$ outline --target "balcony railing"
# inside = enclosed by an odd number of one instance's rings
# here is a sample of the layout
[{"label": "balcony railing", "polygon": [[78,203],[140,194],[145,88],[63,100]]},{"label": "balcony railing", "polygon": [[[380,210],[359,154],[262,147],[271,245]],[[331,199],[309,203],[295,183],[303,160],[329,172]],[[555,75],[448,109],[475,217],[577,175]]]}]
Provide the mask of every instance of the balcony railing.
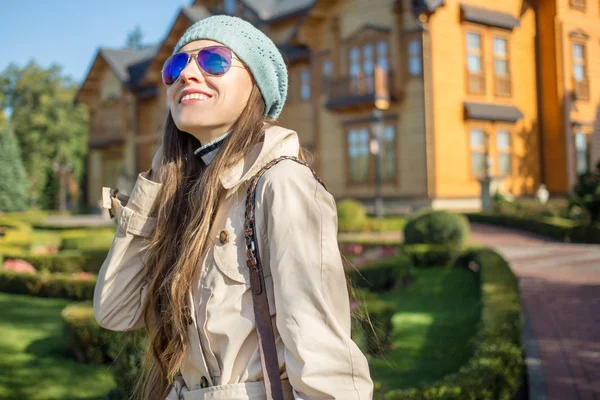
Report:
[{"label": "balcony railing", "polygon": [[378,98],[390,96],[393,100],[393,74],[390,70],[382,74],[381,82],[377,81],[375,74],[366,75],[360,72],[357,76],[349,76],[340,78],[329,83],[327,107],[331,109],[339,109],[373,105]]}]

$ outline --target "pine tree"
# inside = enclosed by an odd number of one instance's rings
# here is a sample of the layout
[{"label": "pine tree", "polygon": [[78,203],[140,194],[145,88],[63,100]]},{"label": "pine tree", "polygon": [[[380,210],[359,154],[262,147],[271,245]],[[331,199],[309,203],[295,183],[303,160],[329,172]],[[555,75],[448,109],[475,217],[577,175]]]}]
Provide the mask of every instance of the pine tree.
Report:
[{"label": "pine tree", "polygon": [[9,123],[5,123],[4,128],[0,130],[0,211],[20,211],[28,208],[28,201],[26,195],[28,183],[24,166],[21,158],[21,154],[18,142]]}]

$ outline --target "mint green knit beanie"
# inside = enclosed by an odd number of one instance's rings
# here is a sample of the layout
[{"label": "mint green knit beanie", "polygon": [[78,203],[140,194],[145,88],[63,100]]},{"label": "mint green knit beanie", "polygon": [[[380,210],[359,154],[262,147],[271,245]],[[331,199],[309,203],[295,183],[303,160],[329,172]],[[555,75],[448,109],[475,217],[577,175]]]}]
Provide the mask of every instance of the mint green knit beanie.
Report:
[{"label": "mint green knit beanie", "polygon": [[202,39],[216,41],[230,48],[249,68],[259,88],[266,106],[265,116],[275,119],[279,116],[286,100],[288,87],[288,74],[286,65],[281,53],[271,39],[250,23],[237,17],[222,15],[216,15],[200,20],[187,29],[174,48],[173,54],[179,52],[183,46],[193,41]]}]

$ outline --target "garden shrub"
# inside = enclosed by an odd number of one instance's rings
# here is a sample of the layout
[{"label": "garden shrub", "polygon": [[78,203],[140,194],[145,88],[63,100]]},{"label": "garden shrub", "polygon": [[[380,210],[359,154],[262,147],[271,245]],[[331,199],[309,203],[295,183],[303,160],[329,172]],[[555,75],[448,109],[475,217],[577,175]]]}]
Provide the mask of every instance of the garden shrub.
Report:
[{"label": "garden shrub", "polygon": [[95,318],[91,302],[83,302],[67,306],[61,313],[64,325],[65,342],[69,353],[73,355],[81,363],[109,363],[117,386],[106,395],[105,399],[126,399],[133,391],[136,380],[141,370],[144,355],[147,348],[145,341],[145,332],[143,328],[134,331],[118,332],[107,330],[99,326]]},{"label": "garden shrub", "polygon": [[402,390],[389,390],[379,398],[386,400],[450,400],[495,399],[512,400],[524,381],[524,367],[523,348],[521,340],[521,308],[517,280],[507,264],[500,255],[489,249],[480,249],[470,252],[471,260],[479,265],[482,299],[482,315],[480,324],[473,341],[474,353],[467,363],[456,372],[452,373],[437,381]]},{"label": "garden shrub", "polygon": [[407,244],[401,246],[402,252],[410,259],[413,266],[418,267],[445,267],[454,266],[463,252],[462,250],[456,247],[444,245],[426,244],[416,244],[406,245]]},{"label": "garden shrub", "polygon": [[77,230],[68,230],[61,232],[62,243],[61,250],[104,250],[107,252],[111,245],[115,235],[114,229],[102,229],[88,230],[79,229]]},{"label": "garden shrub", "polygon": [[337,203],[338,227],[338,232],[359,232],[364,229],[367,219],[367,215],[364,207],[360,202],[350,199],[344,200]]},{"label": "garden shrub", "polygon": [[115,340],[115,333],[102,328],[96,323],[92,304],[88,302],[83,303],[74,303],[64,308],[61,313],[66,351],[70,354],[80,363],[88,363],[99,364],[111,361],[108,349],[111,342]]},{"label": "garden shrub", "polygon": [[395,313],[395,303],[380,299],[376,294],[372,293],[367,290],[355,288],[352,299],[358,303],[352,314],[352,338],[364,353],[374,356],[378,356],[384,354],[388,349],[391,342],[392,318]]},{"label": "garden shrub", "polygon": [[39,297],[60,298],[75,300],[89,300],[93,299],[96,277],[90,274],[82,276],[80,275],[50,274],[45,273],[39,274],[18,273],[0,269],[0,291],[2,292],[35,296]]},{"label": "garden shrub", "polygon": [[39,271],[54,273],[62,272],[66,273],[70,273],[86,271],[86,258],[78,251],[66,251],[55,254],[34,254],[27,252],[4,249],[3,251],[5,258],[17,258],[22,259],[30,263]]},{"label": "garden shrub", "polygon": [[2,246],[11,247],[18,247],[26,250],[29,249],[33,241],[32,233],[28,230],[9,229],[4,236],[1,241]]},{"label": "garden shrub", "polygon": [[446,245],[454,247],[458,249],[463,249],[467,242],[469,234],[469,227],[468,220],[462,215],[440,210],[426,210],[421,212],[416,213],[409,218],[404,229],[404,238],[406,244],[427,244]]},{"label": "garden shrub", "polygon": [[600,223],[600,160],[596,165],[594,170],[580,175],[578,180],[573,189],[574,194],[569,198],[569,209],[576,207],[586,210],[589,220],[589,224],[593,224]]},{"label": "garden shrub", "polygon": [[347,271],[347,275],[353,287],[367,289],[375,292],[380,291],[384,291],[399,287],[405,284],[410,274],[411,261],[406,255],[400,255],[387,258],[362,267],[358,269],[352,269]]}]

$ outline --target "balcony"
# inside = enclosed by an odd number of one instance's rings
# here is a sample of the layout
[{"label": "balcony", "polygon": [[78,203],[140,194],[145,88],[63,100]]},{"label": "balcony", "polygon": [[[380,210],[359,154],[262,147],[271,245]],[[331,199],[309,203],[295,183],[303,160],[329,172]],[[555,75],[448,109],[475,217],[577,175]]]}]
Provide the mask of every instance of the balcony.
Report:
[{"label": "balcony", "polygon": [[[365,75],[361,73],[357,76],[343,77],[334,81],[329,84],[328,99],[326,103],[326,107],[331,110],[343,111],[361,108],[373,108],[377,99],[382,99],[395,100],[393,88],[393,75],[392,71],[386,71],[381,74],[376,77],[376,74],[369,75]],[[378,76],[382,76],[379,80]]]}]

